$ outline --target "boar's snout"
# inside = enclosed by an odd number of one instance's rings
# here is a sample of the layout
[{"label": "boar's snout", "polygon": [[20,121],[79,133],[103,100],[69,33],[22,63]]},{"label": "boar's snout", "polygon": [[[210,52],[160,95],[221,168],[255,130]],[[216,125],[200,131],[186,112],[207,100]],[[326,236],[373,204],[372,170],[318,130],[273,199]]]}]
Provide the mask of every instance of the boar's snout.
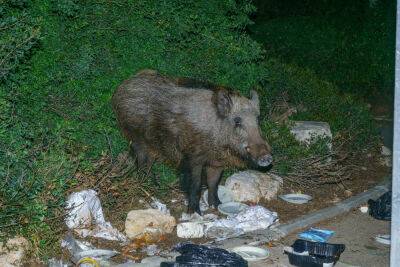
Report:
[{"label": "boar's snout", "polygon": [[266,167],[270,165],[271,163],[272,165],[273,159],[271,155],[265,155],[261,157],[260,157],[257,162],[258,165],[262,167]]},{"label": "boar's snout", "polygon": [[266,167],[273,163],[273,158],[271,154],[271,150],[267,145],[263,144],[258,144],[256,145],[252,145],[247,147],[246,149],[247,151],[250,155],[253,161],[258,165],[262,167]]}]

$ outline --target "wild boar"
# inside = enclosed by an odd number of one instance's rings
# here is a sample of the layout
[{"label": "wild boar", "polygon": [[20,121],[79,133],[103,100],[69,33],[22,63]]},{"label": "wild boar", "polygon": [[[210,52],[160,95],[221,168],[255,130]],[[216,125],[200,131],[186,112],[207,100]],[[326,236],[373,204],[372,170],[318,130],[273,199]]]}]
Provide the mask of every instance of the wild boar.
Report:
[{"label": "wild boar", "polygon": [[129,142],[136,156],[138,165],[144,168],[150,168],[154,160],[159,160],[172,164],[181,172],[184,189],[188,195],[188,213],[196,212],[200,214],[199,203],[202,179],[206,180],[209,191],[208,198],[208,204],[216,207],[221,203],[216,192],[224,168],[231,167],[244,167],[252,164],[265,167],[272,163],[271,147],[261,136],[258,120],[260,114],[259,99],[256,92],[252,91],[249,99],[223,87],[206,86],[189,84],[191,80],[170,78],[163,76],[152,70],[143,70],[124,82],[117,89],[112,98],[113,109],[122,132]]}]

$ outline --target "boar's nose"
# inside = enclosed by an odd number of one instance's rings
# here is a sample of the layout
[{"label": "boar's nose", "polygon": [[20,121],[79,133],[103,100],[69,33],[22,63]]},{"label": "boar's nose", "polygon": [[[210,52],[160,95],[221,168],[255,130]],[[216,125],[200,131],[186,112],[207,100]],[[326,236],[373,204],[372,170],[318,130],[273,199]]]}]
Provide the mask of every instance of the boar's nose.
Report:
[{"label": "boar's nose", "polygon": [[261,157],[260,157],[257,162],[258,165],[262,167],[266,167],[270,165],[273,161],[273,159],[271,155],[265,155]]}]

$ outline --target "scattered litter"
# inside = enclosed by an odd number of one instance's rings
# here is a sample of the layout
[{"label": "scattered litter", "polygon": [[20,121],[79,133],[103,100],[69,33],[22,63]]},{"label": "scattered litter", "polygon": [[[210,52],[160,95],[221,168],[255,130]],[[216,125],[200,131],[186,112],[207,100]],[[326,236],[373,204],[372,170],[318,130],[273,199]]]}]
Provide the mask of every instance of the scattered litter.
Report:
[{"label": "scattered litter", "polygon": [[183,212],[179,220],[179,221],[183,221],[200,222],[204,222],[213,221],[219,218],[218,217],[216,214],[209,213],[209,214],[202,215],[204,216],[197,214],[199,213],[194,213],[190,214]]},{"label": "scattered litter", "polygon": [[294,252],[293,248],[289,247],[285,247],[284,249],[284,253],[288,255],[289,261],[290,264],[294,266],[303,267],[333,267],[334,265],[333,259],[328,258],[324,257],[312,256],[307,253],[309,252],[298,253]]},{"label": "scattered litter", "polygon": [[[231,202],[234,201],[233,196],[231,191],[229,190],[224,186],[220,185],[219,187],[218,185],[218,196],[221,203]],[[208,207],[208,190],[205,190],[202,197],[203,201],[207,204]]]},{"label": "scattered litter", "polygon": [[244,233],[261,229],[266,229],[274,223],[278,221],[277,212],[272,212],[265,208],[261,206],[251,206],[234,216],[230,216],[226,219],[220,219],[208,224],[206,231],[208,237],[210,232],[216,232],[217,228],[219,233],[224,230],[224,229],[230,233],[236,233],[234,234]]},{"label": "scattered litter", "polygon": [[152,197],[152,201],[154,201],[149,205],[154,209],[156,209],[160,211],[165,214],[170,215],[170,211],[165,204],[164,205],[161,201],[154,197]]},{"label": "scattered litter", "polygon": [[133,239],[141,237],[145,234],[150,235],[154,235],[153,234],[157,236],[172,232],[176,224],[175,218],[157,209],[147,209],[143,210],[133,210],[128,213],[127,218],[125,222],[125,232],[129,239]]},{"label": "scattered litter", "polygon": [[314,228],[312,228],[310,229],[305,231],[299,234],[298,236],[303,239],[312,241],[317,242],[326,242],[335,232],[331,230]]},{"label": "scattered litter", "polygon": [[200,222],[182,222],[184,223],[179,223],[177,226],[177,236],[181,238],[200,238],[204,236],[204,230],[205,226],[204,223]]},{"label": "scattered litter", "polygon": [[58,259],[53,258],[48,260],[48,265],[46,266],[51,267],[68,267],[69,265],[68,263],[64,263],[63,260],[59,259]]},{"label": "scattered litter", "polygon": [[262,260],[267,258],[270,254],[269,250],[266,249],[253,246],[239,246],[232,249],[230,250],[233,252],[239,255],[244,259],[248,261],[257,261]]},{"label": "scattered litter", "polygon": [[142,259],[141,264],[147,264],[147,267],[155,266],[159,267],[161,263],[167,260],[167,259],[162,257],[156,256],[151,256],[153,257],[149,257]]},{"label": "scattered litter", "polygon": [[78,264],[77,262],[76,266],[83,267],[100,267],[101,263],[97,260],[89,257],[85,257],[78,261]]},{"label": "scattered litter", "polygon": [[218,206],[218,211],[223,214],[225,215],[232,216],[236,215],[249,207],[248,205],[238,202],[225,202],[227,203],[223,203]]},{"label": "scattered litter", "polygon": [[165,262],[161,263],[160,267],[183,266],[226,266],[247,267],[248,263],[239,255],[220,248],[210,247],[188,243],[180,243],[173,249],[177,251],[182,255],[176,257],[175,262]]},{"label": "scattered litter", "polygon": [[74,230],[79,236],[84,237],[91,236],[110,240],[123,241],[123,242],[127,240],[125,236],[116,229],[112,227],[110,223],[105,221],[100,201],[95,191],[91,189],[73,193],[68,198],[66,205],[67,215],[65,221],[68,228]]},{"label": "scattered litter", "polygon": [[336,244],[321,242],[314,242],[305,240],[297,239],[292,245],[292,247],[296,253],[308,252],[310,254],[331,257],[339,257],[341,253],[343,253],[345,249],[345,245],[343,244]]},{"label": "scattered litter", "polygon": [[311,199],[312,201],[312,197],[308,195],[304,194],[284,194],[286,195],[281,195],[278,197],[285,201],[290,203],[297,204],[303,204],[308,203]]},{"label": "scattered litter", "polygon": [[333,244],[317,242],[313,242],[297,239],[291,247],[285,247],[284,252],[288,255],[290,264],[295,266],[306,267],[318,267],[318,266],[322,267],[333,266],[339,259],[341,254],[345,250],[345,246],[342,244]]},{"label": "scattered litter", "polygon": [[369,210],[369,214],[376,219],[390,221],[391,219],[391,207],[392,195],[391,191],[388,191],[380,197],[375,201],[371,199],[369,201],[368,199]]},{"label": "scattered litter", "polygon": [[151,244],[146,247],[142,248],[142,252],[146,253],[149,256],[154,256],[159,254],[160,252],[160,250],[157,245],[153,244]]},{"label": "scattered litter", "polygon": [[67,249],[71,255],[71,260],[77,265],[82,259],[86,258],[90,258],[96,260],[106,260],[118,254],[118,252],[110,250],[102,249],[98,249],[91,244],[90,243],[77,240],[70,234],[61,242],[61,247]]},{"label": "scattered litter", "polygon": [[214,239],[217,241],[224,240],[229,238],[233,238],[238,237],[244,234],[245,233],[243,229],[239,228],[231,228],[219,226],[214,226],[212,225],[207,228],[205,233],[206,237]]},{"label": "scattered litter", "polygon": [[391,235],[377,235],[375,238],[376,241],[382,244],[389,245],[391,244]]},{"label": "scattered litter", "polygon": [[359,208],[362,213],[367,213],[369,209],[368,206],[362,206]]},{"label": "scattered litter", "polygon": [[215,214],[208,214],[204,216],[196,215],[190,215],[183,213],[181,217],[181,221],[186,221],[177,225],[177,236],[183,238],[200,238],[205,235],[209,238],[213,238],[220,240],[239,236],[247,232],[254,231],[261,229],[266,229],[276,222],[278,221],[277,213],[269,211],[269,210],[261,206],[248,206],[238,213],[230,215],[225,219],[219,219]]}]

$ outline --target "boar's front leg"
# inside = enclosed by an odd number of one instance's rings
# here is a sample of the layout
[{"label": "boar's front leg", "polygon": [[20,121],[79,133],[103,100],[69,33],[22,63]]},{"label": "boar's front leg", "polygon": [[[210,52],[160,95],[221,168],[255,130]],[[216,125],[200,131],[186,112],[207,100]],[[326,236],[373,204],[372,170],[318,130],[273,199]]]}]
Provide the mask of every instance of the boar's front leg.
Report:
[{"label": "boar's front leg", "polygon": [[218,167],[208,166],[206,169],[207,178],[208,192],[208,203],[210,207],[212,207],[217,208],[220,203],[221,205],[221,203],[218,196],[218,187],[223,170],[223,168],[222,167]]},{"label": "boar's front leg", "polygon": [[183,171],[184,181],[186,189],[188,196],[188,213],[192,213],[196,212],[201,215],[201,213],[199,204],[201,192],[202,170],[204,164],[200,161],[191,159],[186,157],[183,163]]}]

